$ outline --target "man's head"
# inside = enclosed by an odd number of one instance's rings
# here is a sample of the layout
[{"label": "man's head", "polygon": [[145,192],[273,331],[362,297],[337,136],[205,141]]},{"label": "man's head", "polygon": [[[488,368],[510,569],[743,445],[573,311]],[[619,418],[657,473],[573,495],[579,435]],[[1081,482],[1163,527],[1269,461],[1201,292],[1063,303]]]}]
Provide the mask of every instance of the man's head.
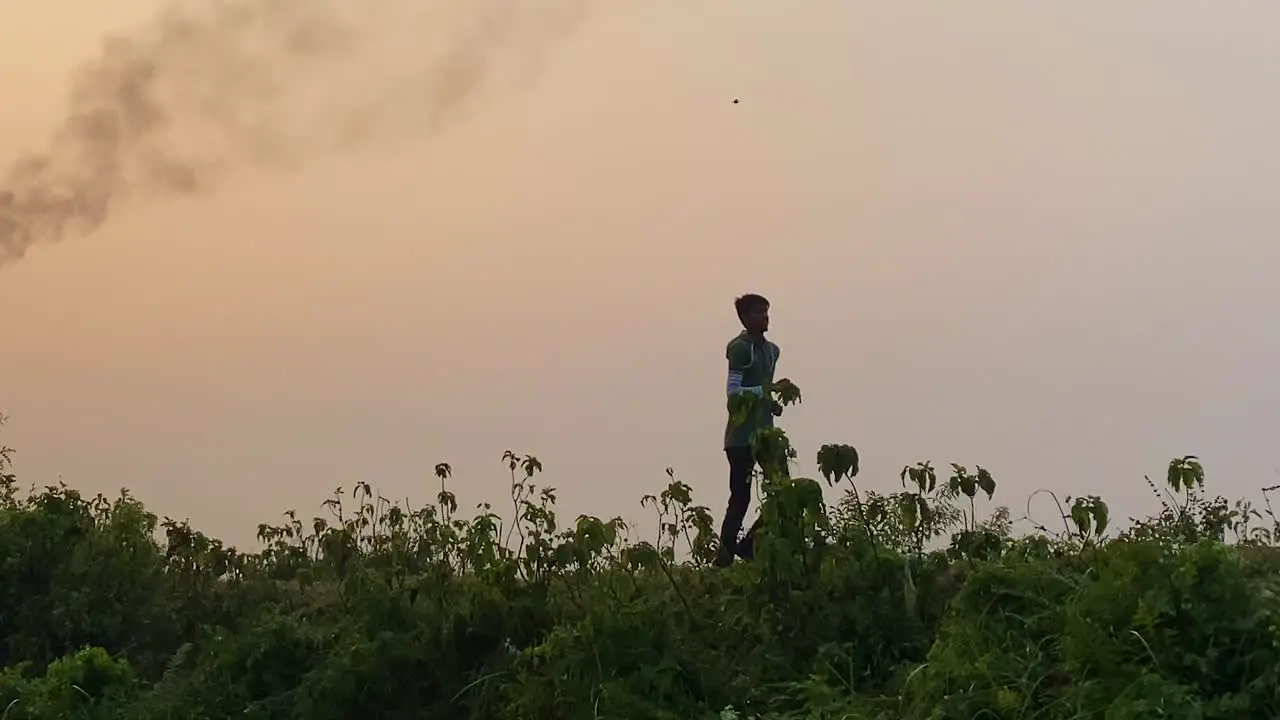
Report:
[{"label": "man's head", "polygon": [[744,328],[748,333],[761,334],[767,331],[769,326],[769,314],[770,304],[768,300],[759,294],[747,294],[735,299],[735,307],[739,318]]}]

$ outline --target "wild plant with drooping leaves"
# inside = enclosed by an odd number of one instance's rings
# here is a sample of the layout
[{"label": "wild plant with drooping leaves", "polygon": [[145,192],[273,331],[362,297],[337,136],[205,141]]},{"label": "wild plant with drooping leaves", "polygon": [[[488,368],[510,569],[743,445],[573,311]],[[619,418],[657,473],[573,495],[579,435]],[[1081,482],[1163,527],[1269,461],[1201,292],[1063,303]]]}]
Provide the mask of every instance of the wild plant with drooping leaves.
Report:
[{"label": "wild plant with drooping leaves", "polygon": [[[640,503],[653,517],[655,534],[638,536],[619,518],[561,520],[540,459],[510,450],[500,458],[512,488],[507,502],[463,511],[450,489],[453,467],[438,463],[424,478],[434,500],[420,505],[390,502],[367,483],[337,489],[310,521],[290,511],[281,523],[261,525],[258,552],[233,549],[177,520],[157,518],[130,496],[86,498],[63,484],[22,493],[7,447],[0,451],[0,718],[404,718],[792,720],[850,718],[1228,718],[1280,716],[1277,520],[1271,509],[1204,497],[1205,470],[1196,457],[1176,458],[1168,467],[1158,513],[1119,529],[1100,497],[1050,497],[1055,519],[1020,517],[1030,532],[1016,533],[1008,507],[990,507],[997,488],[993,474],[982,466],[908,464],[896,479],[862,477],[858,449],[833,442],[815,452],[821,482],[792,475],[798,452],[782,428],[758,433],[763,498],[753,560],[717,570],[712,514],[674,469]],[[782,379],[762,399],[743,399],[733,412],[752,412],[751,402],[799,403],[799,388]]]}]

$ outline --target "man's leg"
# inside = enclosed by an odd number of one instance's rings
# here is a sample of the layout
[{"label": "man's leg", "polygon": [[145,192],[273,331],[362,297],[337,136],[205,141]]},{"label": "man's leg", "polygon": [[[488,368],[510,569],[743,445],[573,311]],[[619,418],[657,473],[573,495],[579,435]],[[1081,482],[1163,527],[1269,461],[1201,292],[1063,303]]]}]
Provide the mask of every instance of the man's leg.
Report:
[{"label": "man's leg", "polygon": [[720,534],[720,545],[716,558],[716,566],[726,566],[732,564],[737,544],[737,539],[751,499],[751,475],[755,462],[751,448],[729,448],[725,450],[729,465],[729,482],[730,494]]},{"label": "man's leg", "polygon": [[[754,558],[754,545],[757,532],[761,526],[763,521],[763,516],[758,516],[741,540],[735,547],[736,554],[745,560],[750,560]],[[785,465],[780,469],[784,477],[789,477],[789,467]],[[765,470],[765,466],[757,457],[753,462],[758,463],[763,473]]]}]

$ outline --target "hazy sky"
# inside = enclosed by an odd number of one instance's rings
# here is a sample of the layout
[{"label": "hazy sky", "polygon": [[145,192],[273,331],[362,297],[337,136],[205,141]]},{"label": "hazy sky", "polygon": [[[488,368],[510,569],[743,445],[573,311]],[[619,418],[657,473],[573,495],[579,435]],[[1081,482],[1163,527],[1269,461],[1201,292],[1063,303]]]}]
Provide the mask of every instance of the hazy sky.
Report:
[{"label": "hazy sky", "polygon": [[[1235,497],[1277,481],[1274,429],[1280,426],[1280,241],[1280,54],[1274,43],[1280,4],[1254,1],[922,2],[664,0],[598,5],[575,31],[549,47],[537,81],[486,93],[439,136],[319,161],[291,173],[241,173],[209,197],[133,204],[97,234],[42,247],[0,272],[0,400],[22,480],[110,493],[125,485],[150,506],[240,543],[289,506],[311,515],[333,487],[367,479],[389,497],[429,498],[435,462],[450,461],[462,500],[507,503],[503,449],[539,455],[566,511],[643,518],[639,496],[661,489],[669,465],[719,517],[727,495],[723,435],[724,344],[737,330],[731,299],[749,290],[770,296],[783,373],[802,387],[806,401],[783,418],[808,473],[821,443],[852,442],[863,454],[862,486],[890,492],[903,465],[926,459],[988,466],[1017,516],[1034,489],[1103,494],[1121,516],[1155,507],[1141,476],[1160,474],[1171,455],[1202,455],[1214,490]],[[94,54],[103,34],[131,27],[155,11],[146,0],[0,3],[0,161],[45,143],[62,112],[70,72]]]}]

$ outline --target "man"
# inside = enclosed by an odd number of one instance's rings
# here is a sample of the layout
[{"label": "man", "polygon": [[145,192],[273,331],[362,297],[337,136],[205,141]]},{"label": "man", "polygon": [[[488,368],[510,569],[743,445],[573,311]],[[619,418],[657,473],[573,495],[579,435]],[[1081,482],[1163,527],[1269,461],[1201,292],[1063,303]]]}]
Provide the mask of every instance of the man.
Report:
[{"label": "man", "polygon": [[[748,294],[735,299],[735,308],[744,330],[729,342],[726,349],[728,368],[726,395],[731,398],[735,393],[747,392],[766,397],[774,378],[774,373],[780,353],[780,347],[764,338],[769,326],[770,301],[758,294]],[[725,433],[724,449],[729,465],[729,479],[730,495],[720,534],[720,545],[714,563],[720,567],[731,565],[738,547],[738,535],[750,503],[752,471],[758,460],[751,444],[752,435],[759,429],[773,427],[773,417],[782,415],[782,406],[772,400],[771,411],[757,414],[736,425],[730,416]]]}]

